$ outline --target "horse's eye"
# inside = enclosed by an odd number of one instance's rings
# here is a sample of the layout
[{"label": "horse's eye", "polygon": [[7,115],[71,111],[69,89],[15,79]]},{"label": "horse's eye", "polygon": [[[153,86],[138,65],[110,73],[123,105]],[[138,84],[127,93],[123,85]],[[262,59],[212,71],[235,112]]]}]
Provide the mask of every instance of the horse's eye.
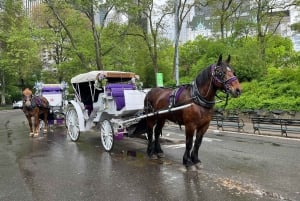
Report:
[{"label": "horse's eye", "polygon": [[217,72],[216,70],[216,73],[219,78],[223,78],[224,76],[224,72],[218,70]]}]

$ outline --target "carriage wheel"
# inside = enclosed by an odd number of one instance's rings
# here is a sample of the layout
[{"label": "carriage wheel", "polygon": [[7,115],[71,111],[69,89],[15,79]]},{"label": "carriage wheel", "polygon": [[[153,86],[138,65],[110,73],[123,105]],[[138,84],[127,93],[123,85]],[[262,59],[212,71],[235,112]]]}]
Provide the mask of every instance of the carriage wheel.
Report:
[{"label": "carriage wheel", "polygon": [[66,121],[68,133],[69,137],[70,135],[71,140],[75,142],[76,141],[79,139],[80,134],[79,125],[78,116],[76,111],[73,107],[69,109],[66,116]]},{"label": "carriage wheel", "polygon": [[106,152],[107,150],[108,152],[112,150],[114,143],[114,133],[112,125],[110,121],[108,120],[104,120],[101,124],[100,132],[101,140],[103,146]]}]

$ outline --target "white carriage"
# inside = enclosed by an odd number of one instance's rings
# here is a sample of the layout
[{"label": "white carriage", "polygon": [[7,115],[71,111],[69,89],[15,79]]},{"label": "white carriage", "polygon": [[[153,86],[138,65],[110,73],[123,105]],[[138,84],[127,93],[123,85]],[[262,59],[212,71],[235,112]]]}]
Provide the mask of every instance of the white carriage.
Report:
[{"label": "white carriage", "polygon": [[139,89],[137,82],[139,77],[135,73],[118,71],[93,71],[86,73],[77,75],[71,79],[71,83],[74,90],[75,96],[74,100],[69,101],[66,112],[66,124],[68,131],[68,133],[72,141],[78,141],[81,132],[89,131],[94,125],[98,130],[99,128],[102,143],[105,150],[109,151],[113,148],[114,139],[119,139],[126,135],[127,131],[123,124],[117,123],[140,115],[143,110],[144,104],[145,91]]},{"label": "white carriage", "polygon": [[48,124],[51,125],[56,124],[58,125],[63,124],[64,120],[64,111],[66,103],[67,105],[67,100],[68,90],[67,92],[68,84],[64,81],[59,84],[45,84],[42,82],[36,82],[34,87],[36,91],[36,95],[45,97],[48,100],[50,109],[50,113],[48,117]]}]

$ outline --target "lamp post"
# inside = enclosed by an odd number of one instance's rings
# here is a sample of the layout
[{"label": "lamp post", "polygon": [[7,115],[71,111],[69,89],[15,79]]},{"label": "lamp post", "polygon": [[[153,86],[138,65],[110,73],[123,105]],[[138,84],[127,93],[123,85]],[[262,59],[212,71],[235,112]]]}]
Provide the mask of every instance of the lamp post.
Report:
[{"label": "lamp post", "polygon": [[174,44],[175,48],[175,78],[176,86],[180,85],[179,84],[179,50],[178,46],[179,40],[179,7],[178,9],[179,4],[179,0],[176,0],[175,3],[175,46]]}]

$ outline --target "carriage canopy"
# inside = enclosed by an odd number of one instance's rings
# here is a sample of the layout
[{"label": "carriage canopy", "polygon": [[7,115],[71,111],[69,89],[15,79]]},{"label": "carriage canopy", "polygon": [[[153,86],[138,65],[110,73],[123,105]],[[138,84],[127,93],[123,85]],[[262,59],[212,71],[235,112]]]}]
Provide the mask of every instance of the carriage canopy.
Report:
[{"label": "carriage canopy", "polygon": [[108,78],[108,82],[117,82],[128,81],[134,78],[139,76],[134,73],[130,72],[118,71],[91,71],[87,73],[80,74],[72,78],[71,81],[72,84],[76,83],[80,83],[94,81],[96,80],[98,75],[104,75],[107,80]]},{"label": "carriage canopy", "polygon": [[[81,102],[85,105],[91,105],[98,101],[99,94],[103,93],[105,91],[109,91],[109,95],[114,97],[116,101],[117,105],[117,109],[120,110],[124,107],[124,89],[136,89],[136,80],[139,80],[139,76],[133,72],[115,71],[91,71],[86,73],[80,74],[76,76],[71,79],[71,83],[75,93],[75,97]],[[120,99],[123,101],[118,101]]]}]

